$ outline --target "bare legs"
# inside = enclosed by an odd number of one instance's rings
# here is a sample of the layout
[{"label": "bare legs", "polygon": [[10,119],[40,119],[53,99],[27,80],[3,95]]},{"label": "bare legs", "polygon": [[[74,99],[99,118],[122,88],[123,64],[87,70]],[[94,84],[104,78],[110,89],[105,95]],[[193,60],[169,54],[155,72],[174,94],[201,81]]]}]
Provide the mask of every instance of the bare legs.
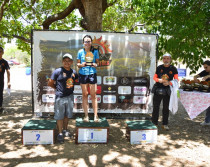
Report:
[{"label": "bare legs", "polygon": [[90,88],[90,92],[92,103],[94,114],[94,119],[98,117],[97,113],[98,111],[98,107],[96,94],[97,88],[97,84],[81,84],[82,92],[83,96],[82,101],[83,99],[83,107],[85,115],[85,117],[88,117],[88,110],[89,106],[88,103],[88,87]]},{"label": "bare legs", "polygon": [[59,134],[62,133],[62,130],[67,130],[68,122],[68,117],[64,117],[64,119],[62,120],[57,120],[57,125],[59,133]]}]

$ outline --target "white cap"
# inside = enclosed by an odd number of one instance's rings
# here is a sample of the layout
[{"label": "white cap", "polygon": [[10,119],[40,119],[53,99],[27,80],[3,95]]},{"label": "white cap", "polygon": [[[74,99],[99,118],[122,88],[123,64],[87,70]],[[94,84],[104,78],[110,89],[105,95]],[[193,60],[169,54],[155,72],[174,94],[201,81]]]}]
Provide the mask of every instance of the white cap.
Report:
[{"label": "white cap", "polygon": [[69,58],[69,59],[73,60],[72,55],[67,53],[63,56],[63,60],[65,58]]},{"label": "white cap", "polygon": [[167,56],[171,57],[172,56],[168,53],[166,53],[162,56],[165,57]]}]

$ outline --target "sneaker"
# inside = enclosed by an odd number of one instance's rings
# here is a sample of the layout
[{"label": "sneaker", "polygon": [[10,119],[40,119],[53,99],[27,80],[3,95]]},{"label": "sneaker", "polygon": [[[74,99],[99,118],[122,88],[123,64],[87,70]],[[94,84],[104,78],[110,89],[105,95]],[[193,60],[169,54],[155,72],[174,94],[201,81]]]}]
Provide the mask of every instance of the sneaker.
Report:
[{"label": "sneaker", "polygon": [[94,122],[100,122],[101,120],[97,117],[99,116],[95,117],[94,118]]},{"label": "sneaker", "polygon": [[87,116],[85,117],[84,117],[83,121],[85,122],[89,122],[89,117]]},{"label": "sneaker", "polygon": [[199,125],[205,126],[209,126],[210,125],[210,121],[209,123],[203,122]]},{"label": "sneaker", "polygon": [[168,125],[162,125],[162,128],[165,130],[169,130],[169,129]]},{"label": "sneaker", "polygon": [[62,132],[64,137],[70,137],[71,135],[69,131],[67,130],[63,130],[63,132]]},{"label": "sneaker", "polygon": [[64,136],[59,134],[57,137],[58,144],[59,143],[64,143]]}]

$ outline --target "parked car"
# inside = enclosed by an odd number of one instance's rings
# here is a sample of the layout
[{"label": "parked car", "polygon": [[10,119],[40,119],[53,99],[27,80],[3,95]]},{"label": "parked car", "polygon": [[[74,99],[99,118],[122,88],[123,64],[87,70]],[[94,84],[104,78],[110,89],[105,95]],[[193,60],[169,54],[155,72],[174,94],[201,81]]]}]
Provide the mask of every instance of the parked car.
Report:
[{"label": "parked car", "polygon": [[16,59],[12,59],[9,61],[13,62],[14,65],[20,65],[20,64]]},{"label": "parked car", "polygon": [[14,65],[13,62],[8,60],[9,61],[7,61],[10,66],[13,66]]}]

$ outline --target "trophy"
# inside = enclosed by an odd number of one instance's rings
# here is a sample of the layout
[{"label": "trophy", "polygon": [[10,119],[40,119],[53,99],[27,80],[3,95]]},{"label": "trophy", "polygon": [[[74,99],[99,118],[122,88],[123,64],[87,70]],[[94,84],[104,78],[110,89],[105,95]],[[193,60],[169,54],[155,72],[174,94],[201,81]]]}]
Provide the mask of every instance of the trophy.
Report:
[{"label": "trophy", "polygon": [[86,66],[92,66],[93,64],[93,60],[94,56],[92,52],[87,52],[87,54],[85,56]]}]

